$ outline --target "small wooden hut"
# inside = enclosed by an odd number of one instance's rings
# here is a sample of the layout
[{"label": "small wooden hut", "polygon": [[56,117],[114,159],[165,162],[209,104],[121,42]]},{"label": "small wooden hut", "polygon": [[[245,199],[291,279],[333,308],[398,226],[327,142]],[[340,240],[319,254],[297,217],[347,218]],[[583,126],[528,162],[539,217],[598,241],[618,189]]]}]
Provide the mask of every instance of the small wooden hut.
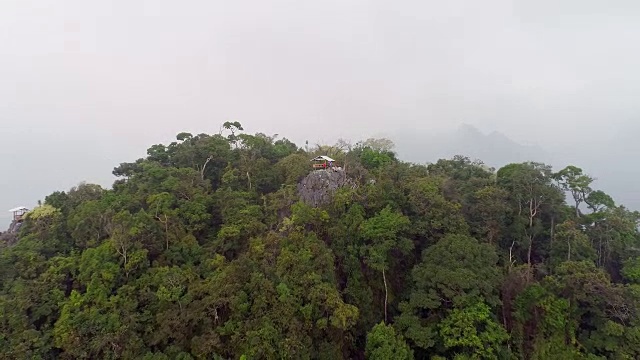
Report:
[{"label": "small wooden hut", "polygon": [[13,220],[14,222],[18,222],[22,221],[24,216],[29,210],[29,209],[23,206],[22,206],[10,210],[8,211],[13,213]]},{"label": "small wooden hut", "polygon": [[335,165],[335,160],[327,156],[321,155],[323,156],[318,156],[314,158],[311,160],[313,164],[313,169],[330,169],[334,167]]}]

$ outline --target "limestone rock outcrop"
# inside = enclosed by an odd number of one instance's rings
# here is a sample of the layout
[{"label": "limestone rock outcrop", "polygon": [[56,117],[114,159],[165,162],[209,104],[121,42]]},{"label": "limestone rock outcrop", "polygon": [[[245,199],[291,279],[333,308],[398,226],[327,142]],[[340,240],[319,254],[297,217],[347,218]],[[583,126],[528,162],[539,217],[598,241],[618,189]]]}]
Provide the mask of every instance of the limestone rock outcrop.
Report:
[{"label": "limestone rock outcrop", "polygon": [[339,188],[346,187],[355,188],[357,184],[348,178],[344,170],[315,170],[300,181],[297,188],[301,201],[313,207],[317,207],[327,203],[332,199],[333,195]]},{"label": "limestone rock outcrop", "polygon": [[8,230],[5,232],[0,232],[0,244],[14,245],[18,240],[18,235],[17,235],[19,230],[22,225],[22,222],[19,222],[13,221],[10,225]]}]

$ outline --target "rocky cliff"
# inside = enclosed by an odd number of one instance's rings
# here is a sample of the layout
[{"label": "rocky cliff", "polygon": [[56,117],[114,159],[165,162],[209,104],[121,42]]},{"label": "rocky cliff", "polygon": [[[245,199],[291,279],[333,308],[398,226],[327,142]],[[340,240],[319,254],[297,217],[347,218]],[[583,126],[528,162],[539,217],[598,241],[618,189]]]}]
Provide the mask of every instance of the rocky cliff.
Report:
[{"label": "rocky cliff", "polygon": [[356,188],[356,184],[352,180],[348,178],[343,170],[317,170],[310,173],[310,174],[300,181],[298,185],[298,193],[302,201],[307,204],[316,207],[328,203],[337,189],[344,187]]},{"label": "rocky cliff", "polygon": [[10,225],[8,230],[5,232],[0,232],[0,244],[6,244],[11,245],[15,244],[18,240],[18,236],[17,235],[20,228],[22,224],[22,222],[17,222],[13,221]]}]

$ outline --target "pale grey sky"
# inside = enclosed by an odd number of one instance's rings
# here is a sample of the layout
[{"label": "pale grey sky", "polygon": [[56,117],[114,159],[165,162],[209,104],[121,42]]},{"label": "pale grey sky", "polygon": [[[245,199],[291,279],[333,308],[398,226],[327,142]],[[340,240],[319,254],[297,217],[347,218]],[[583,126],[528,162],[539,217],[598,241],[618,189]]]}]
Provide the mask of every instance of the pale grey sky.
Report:
[{"label": "pale grey sky", "polygon": [[0,2],[0,167],[3,171],[0,189],[0,208],[32,204],[56,189],[66,189],[83,180],[110,184],[110,172],[118,163],[137,159],[152,143],[169,142],[179,131],[215,132],[225,120],[239,120],[249,132],[279,133],[299,142],[332,141],[338,137],[359,138],[406,129],[406,134],[446,130],[464,122],[486,131],[499,130],[517,141],[559,150],[594,143],[639,120],[640,62],[640,1],[626,0],[507,1],[357,0],[302,1],[298,0],[175,1],[5,0]]}]

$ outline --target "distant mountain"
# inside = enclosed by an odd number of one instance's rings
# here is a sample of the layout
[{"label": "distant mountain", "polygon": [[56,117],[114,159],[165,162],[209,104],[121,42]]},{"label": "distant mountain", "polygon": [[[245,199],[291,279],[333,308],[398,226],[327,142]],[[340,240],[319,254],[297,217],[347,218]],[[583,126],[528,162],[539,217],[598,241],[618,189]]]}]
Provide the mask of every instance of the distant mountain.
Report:
[{"label": "distant mountain", "polygon": [[401,132],[388,136],[395,142],[398,155],[401,159],[416,163],[425,163],[434,162],[442,158],[451,158],[456,155],[464,155],[474,160],[478,159],[497,169],[509,163],[529,161],[542,162],[553,166],[556,171],[568,165],[576,165],[596,179],[593,186],[613,196],[617,203],[634,210],[640,210],[640,170],[635,166],[640,158],[640,143],[636,140],[640,132],[640,122],[629,124],[614,137],[601,139],[589,143],[569,142],[560,142],[546,150],[539,146],[518,144],[500,132],[483,133],[473,126],[465,124],[452,131],[439,133]]},{"label": "distant mountain", "polygon": [[399,133],[391,137],[395,144],[399,157],[405,160],[418,163],[434,162],[441,158],[450,158],[456,155],[463,155],[473,159],[478,159],[491,166],[498,167],[514,162],[535,161],[546,162],[552,157],[539,146],[531,146],[519,144],[498,132],[484,134],[476,128],[465,123],[455,130],[450,132],[436,133]]}]

